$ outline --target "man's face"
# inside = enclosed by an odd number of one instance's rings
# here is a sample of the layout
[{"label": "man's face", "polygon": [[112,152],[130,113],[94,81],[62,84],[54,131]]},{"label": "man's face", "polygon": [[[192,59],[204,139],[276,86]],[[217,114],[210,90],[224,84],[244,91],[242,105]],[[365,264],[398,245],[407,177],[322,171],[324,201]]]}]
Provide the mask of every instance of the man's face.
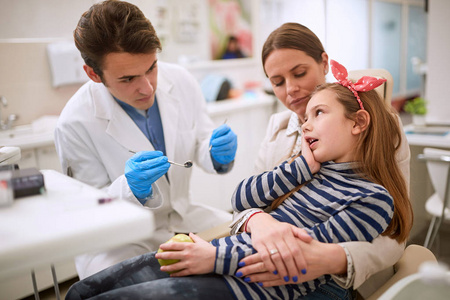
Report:
[{"label": "man's face", "polygon": [[105,56],[103,67],[103,76],[102,81],[112,95],[118,99],[132,106],[137,109],[146,110],[152,106],[154,102],[157,85],[157,61],[156,52],[148,54],[134,54],[124,52],[120,53],[110,53]]}]

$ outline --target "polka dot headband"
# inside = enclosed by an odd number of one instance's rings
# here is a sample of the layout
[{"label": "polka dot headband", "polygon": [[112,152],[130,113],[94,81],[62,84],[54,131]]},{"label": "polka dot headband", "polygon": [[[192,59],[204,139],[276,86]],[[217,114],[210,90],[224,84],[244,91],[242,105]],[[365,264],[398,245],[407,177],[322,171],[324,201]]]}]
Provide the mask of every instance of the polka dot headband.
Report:
[{"label": "polka dot headband", "polygon": [[346,68],[334,60],[330,60],[331,69],[334,76],[342,86],[347,87],[354,95],[359,103],[360,109],[364,110],[363,104],[357,92],[363,92],[372,90],[384,83],[387,79],[380,79],[373,77],[368,76],[364,76],[355,83],[348,79],[348,74]]}]

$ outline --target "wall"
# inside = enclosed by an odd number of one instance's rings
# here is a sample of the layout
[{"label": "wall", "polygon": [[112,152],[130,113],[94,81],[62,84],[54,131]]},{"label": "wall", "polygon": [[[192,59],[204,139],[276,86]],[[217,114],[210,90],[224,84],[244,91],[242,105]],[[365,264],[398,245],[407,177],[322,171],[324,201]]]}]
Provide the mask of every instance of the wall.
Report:
[{"label": "wall", "polygon": [[[9,114],[18,114],[19,118],[14,125],[28,124],[41,116],[50,114],[58,115],[68,100],[82,84],[69,85],[56,88],[52,87],[46,48],[47,44],[60,41],[72,41],[72,35],[81,14],[97,1],[91,0],[64,1],[56,0],[24,0],[18,1],[0,0],[0,94],[7,98],[8,106],[2,109],[2,119]],[[155,0],[130,0],[131,3],[136,4],[153,23],[163,43],[163,52],[158,56],[160,60],[178,63],[187,60],[197,60],[202,62],[189,68],[199,81],[209,72],[218,72],[229,77],[236,88],[242,88],[247,80],[260,80],[263,76],[259,66],[259,60],[251,59],[244,59],[240,62],[225,63],[209,61],[207,0],[186,0],[182,1],[172,0],[163,1]],[[187,21],[198,30],[187,39],[183,37],[187,34],[183,27]],[[258,11],[257,0],[251,0],[254,10]],[[165,11],[165,20],[157,16],[160,11]],[[258,27],[255,20],[253,24],[254,30]]]},{"label": "wall", "polygon": [[427,122],[434,123],[441,123],[450,124],[450,83],[449,85],[450,78],[449,74],[450,66],[450,36],[447,31],[450,27],[450,1],[446,0],[429,0],[429,12],[427,60],[426,98],[429,102],[429,111],[427,115]]}]

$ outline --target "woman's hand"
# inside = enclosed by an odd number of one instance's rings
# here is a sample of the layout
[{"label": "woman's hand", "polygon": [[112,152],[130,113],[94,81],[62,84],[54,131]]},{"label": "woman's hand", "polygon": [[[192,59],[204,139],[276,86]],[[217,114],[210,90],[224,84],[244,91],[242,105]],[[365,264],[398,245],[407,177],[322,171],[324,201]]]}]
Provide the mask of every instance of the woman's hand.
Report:
[{"label": "woman's hand", "polygon": [[305,242],[298,238],[295,243],[300,247],[303,255],[308,265],[308,272],[299,276],[297,283],[291,279],[287,282],[282,278],[267,270],[259,253],[254,254],[245,258],[240,262],[246,265],[236,271],[241,277],[249,278],[249,282],[258,282],[265,287],[299,283],[315,279],[326,274],[345,274],[347,269],[347,260],[345,252],[343,248],[337,244],[328,244],[313,240],[310,242]]},{"label": "woman's hand", "polygon": [[302,137],[301,152],[301,154],[305,159],[312,174],[313,174],[317,173],[320,169],[321,165],[321,163],[315,160],[314,156],[309,146],[310,144],[305,140],[305,136],[303,133]]},{"label": "woman's hand", "polygon": [[155,258],[160,259],[176,259],[181,261],[170,265],[160,267],[160,270],[166,272],[173,272],[170,277],[178,277],[196,274],[205,274],[213,272],[215,261],[216,247],[205,241],[191,232],[189,236],[195,243],[185,242],[180,242],[164,243],[159,247],[166,252],[155,253]]},{"label": "woman's hand", "polygon": [[295,241],[299,238],[308,243],[313,239],[303,230],[287,223],[280,223],[267,213],[258,213],[249,220],[247,226],[248,231],[251,232],[253,245],[264,265],[266,271],[268,271],[285,282],[292,280],[296,282],[301,274],[306,272],[307,265],[303,256],[300,245]]}]

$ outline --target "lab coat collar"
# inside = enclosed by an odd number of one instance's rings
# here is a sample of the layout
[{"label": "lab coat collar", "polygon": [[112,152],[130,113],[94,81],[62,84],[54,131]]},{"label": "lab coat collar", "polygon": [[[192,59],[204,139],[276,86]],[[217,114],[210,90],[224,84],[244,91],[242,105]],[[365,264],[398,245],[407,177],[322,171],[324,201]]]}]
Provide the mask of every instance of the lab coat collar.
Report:
[{"label": "lab coat collar", "polygon": [[180,110],[179,99],[174,97],[172,93],[174,88],[173,83],[170,79],[169,75],[165,71],[164,65],[159,62],[158,73],[158,88],[157,86],[156,96],[158,100],[158,106],[160,111],[161,119],[163,127],[166,150],[166,154],[169,159],[174,159],[175,149],[178,135],[177,133]]},{"label": "lab coat collar", "polygon": [[97,118],[104,119],[108,121],[106,132],[127,150],[137,151],[150,150],[155,150],[150,142],[134,122],[115,100],[106,87],[102,84],[96,84],[97,86],[92,90],[94,103],[95,117]]},{"label": "lab coat collar", "polygon": [[[109,120],[106,132],[114,138],[114,139],[128,150],[136,151],[149,150],[154,150],[151,143],[128,115],[114,99],[106,87],[102,84],[94,83],[96,85],[92,92],[94,101],[95,117]],[[158,104],[161,116],[163,126],[166,149],[166,154],[169,158],[174,159],[175,148],[177,140],[177,130],[180,111],[179,99],[172,95],[174,87],[173,83],[170,79],[170,74],[167,73],[163,63],[160,63],[158,69],[158,83],[156,96],[159,100]]]}]

